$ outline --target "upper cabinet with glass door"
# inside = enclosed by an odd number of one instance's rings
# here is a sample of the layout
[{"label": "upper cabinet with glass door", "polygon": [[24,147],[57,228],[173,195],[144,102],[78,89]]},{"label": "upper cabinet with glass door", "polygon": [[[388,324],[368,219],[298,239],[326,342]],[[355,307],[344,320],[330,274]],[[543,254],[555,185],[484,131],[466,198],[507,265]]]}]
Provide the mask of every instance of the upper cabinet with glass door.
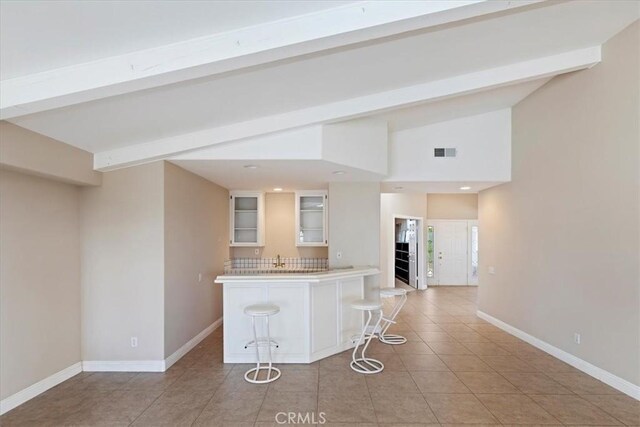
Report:
[{"label": "upper cabinet with glass door", "polygon": [[328,246],[328,232],[327,228],[328,206],[328,196],[326,191],[300,191],[295,193],[296,201],[295,205],[296,213],[296,246]]},{"label": "upper cabinet with glass door", "polygon": [[260,192],[253,192],[238,191],[230,193],[230,246],[264,246],[264,193]]}]

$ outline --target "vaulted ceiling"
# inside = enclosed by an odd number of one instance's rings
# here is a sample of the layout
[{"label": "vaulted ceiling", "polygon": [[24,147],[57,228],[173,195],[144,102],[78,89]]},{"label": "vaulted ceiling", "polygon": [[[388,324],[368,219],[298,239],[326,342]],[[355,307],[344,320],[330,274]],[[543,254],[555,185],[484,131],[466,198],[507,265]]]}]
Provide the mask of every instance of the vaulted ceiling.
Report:
[{"label": "vaulted ceiling", "polygon": [[135,2],[74,2],[40,1],[0,3],[0,111],[4,120],[95,153],[95,168],[105,170],[176,155],[216,144],[307,126],[371,116],[388,122],[390,132],[510,107],[556,75],[589,67],[600,62],[600,45],[639,17],[637,1],[531,1],[475,0],[421,2],[276,1],[210,2],[191,1]]}]

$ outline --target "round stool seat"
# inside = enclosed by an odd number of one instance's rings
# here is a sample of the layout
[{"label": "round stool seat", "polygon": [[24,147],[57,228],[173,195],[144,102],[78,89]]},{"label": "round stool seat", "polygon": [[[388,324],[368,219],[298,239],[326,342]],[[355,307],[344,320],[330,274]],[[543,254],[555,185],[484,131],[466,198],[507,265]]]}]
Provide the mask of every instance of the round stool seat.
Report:
[{"label": "round stool seat", "polygon": [[268,316],[273,315],[278,313],[280,309],[277,305],[266,303],[268,304],[256,304],[245,307],[244,312],[246,315],[253,316]]},{"label": "round stool seat", "polygon": [[382,303],[378,301],[369,300],[365,299],[361,299],[352,302],[350,306],[354,309],[366,311],[367,310],[380,310],[382,307]]},{"label": "round stool seat", "polygon": [[396,288],[389,287],[385,288],[381,288],[380,291],[380,296],[383,297],[388,297],[401,296],[406,295],[407,291],[406,290],[401,288]]}]

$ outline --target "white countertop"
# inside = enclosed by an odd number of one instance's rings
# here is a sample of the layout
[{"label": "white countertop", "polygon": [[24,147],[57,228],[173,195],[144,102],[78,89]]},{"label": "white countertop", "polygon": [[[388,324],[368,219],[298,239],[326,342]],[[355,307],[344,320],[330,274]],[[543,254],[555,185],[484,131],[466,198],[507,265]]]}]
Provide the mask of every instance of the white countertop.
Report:
[{"label": "white countertop", "polygon": [[354,267],[339,269],[330,269],[326,271],[309,273],[283,273],[251,274],[241,274],[235,275],[231,274],[227,274],[219,276],[215,279],[214,283],[249,282],[253,283],[258,282],[302,282],[306,283],[313,282],[318,282],[340,278],[354,277],[376,275],[381,272],[377,267],[367,266],[354,266]]}]

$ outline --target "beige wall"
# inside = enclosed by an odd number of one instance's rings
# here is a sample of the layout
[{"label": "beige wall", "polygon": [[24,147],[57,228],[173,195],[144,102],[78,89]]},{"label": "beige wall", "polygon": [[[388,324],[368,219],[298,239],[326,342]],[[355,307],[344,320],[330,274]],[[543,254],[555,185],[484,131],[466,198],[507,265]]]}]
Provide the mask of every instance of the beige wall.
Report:
[{"label": "beige wall", "polygon": [[427,219],[472,220],[478,219],[478,194],[451,194],[429,193],[427,196]]},{"label": "beige wall", "polygon": [[[164,165],[162,161],[104,173],[102,186],[82,188],[82,319],[83,361],[159,360],[164,359],[164,187]],[[130,337],[138,337],[138,348],[131,348]]]},{"label": "beige wall", "polygon": [[[628,381],[640,386],[640,300],[639,247],[640,225],[639,174],[639,119],[639,23],[633,25],[604,44],[602,62],[591,69],[556,77],[517,105],[513,111],[513,182],[480,192],[480,310]],[[573,344],[574,331],[581,334],[582,344]],[[495,266],[495,275],[487,275],[488,266]]]},{"label": "beige wall", "polygon": [[[338,182],[329,184],[329,263],[330,267],[371,265],[378,266],[380,261],[380,184],[373,182]],[[379,276],[368,278],[367,288],[370,289],[379,285]],[[342,253],[342,259],[336,259],[337,251]]]},{"label": "beige wall", "polygon": [[3,168],[7,168],[71,183],[83,185],[99,185],[101,181],[101,172],[93,171],[93,155],[88,152],[26,129],[5,121],[0,121],[0,164]]},{"label": "beige wall", "polygon": [[[228,235],[229,195],[227,190],[181,168],[170,163],[165,163],[164,212],[165,249],[164,326],[164,352],[165,358],[169,356],[216,320],[222,317],[222,286],[213,284],[214,277],[223,273],[224,260],[229,257]],[[199,282],[198,274],[203,274]]]},{"label": "beige wall", "polygon": [[80,347],[80,267],[79,204],[80,196],[78,187],[9,171],[0,171],[0,400],[5,398],[81,360]]},{"label": "beige wall", "polygon": [[251,248],[239,247],[231,248],[232,256],[236,258],[243,257],[274,257],[279,254],[283,257],[327,258],[327,247],[297,247],[295,244],[295,193],[266,193],[265,198],[265,244],[264,248],[258,248],[258,254],[255,254],[255,248]]},{"label": "beige wall", "polygon": [[[426,219],[427,205],[427,199],[423,193],[410,194],[400,193],[381,194],[380,248],[380,256],[381,286],[387,286],[391,287],[395,286],[395,231],[394,216],[399,215],[415,217]],[[423,220],[423,228],[425,224]]]}]

